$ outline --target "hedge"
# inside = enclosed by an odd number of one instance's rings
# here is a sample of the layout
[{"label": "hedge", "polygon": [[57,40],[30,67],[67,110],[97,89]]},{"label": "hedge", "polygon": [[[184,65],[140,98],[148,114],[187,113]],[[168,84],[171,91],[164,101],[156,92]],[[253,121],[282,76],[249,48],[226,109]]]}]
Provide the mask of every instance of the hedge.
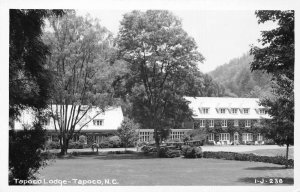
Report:
[{"label": "hedge", "polygon": [[[247,154],[231,152],[225,152],[219,151],[221,152],[214,152],[206,151],[204,152],[203,153],[203,158],[209,158],[222,159],[229,160],[248,161],[261,162],[277,164],[281,165],[285,165],[286,163],[286,158],[282,156],[274,156],[276,157],[268,156],[260,156],[252,154]],[[294,161],[293,159],[289,159],[288,162],[288,167],[294,168]]]},{"label": "hedge", "polygon": [[[160,149],[159,153],[159,157],[164,158],[169,158],[180,157],[181,155],[181,154],[180,150],[174,149],[171,147],[161,146]],[[157,151],[156,147],[148,145],[149,146],[144,146],[140,149],[146,154],[151,153],[156,153]]]},{"label": "hedge", "polygon": [[201,158],[203,154],[202,153],[202,149],[201,147],[189,146],[182,146],[182,153],[185,158]]}]

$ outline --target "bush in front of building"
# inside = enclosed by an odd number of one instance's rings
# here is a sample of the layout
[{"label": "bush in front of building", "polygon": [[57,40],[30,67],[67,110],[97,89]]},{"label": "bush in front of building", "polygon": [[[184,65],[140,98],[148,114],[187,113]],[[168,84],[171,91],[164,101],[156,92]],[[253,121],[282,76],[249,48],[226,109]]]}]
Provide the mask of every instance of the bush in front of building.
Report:
[{"label": "bush in front of building", "polygon": [[180,157],[181,155],[181,154],[180,150],[173,149],[166,147],[161,147],[159,153],[159,157],[162,158],[171,158]]},{"label": "bush in front of building", "polygon": [[113,146],[109,141],[108,139],[105,139],[99,143],[99,147],[102,148],[112,148]]},{"label": "bush in front of building", "polygon": [[69,141],[68,149],[79,149],[88,148],[88,145],[82,142],[77,141],[79,142],[77,142]]},{"label": "bush in front of building", "polygon": [[151,145],[145,145],[141,148],[141,152],[142,151],[146,154],[153,152],[157,152],[156,147]]},{"label": "bush in front of building", "polygon": [[109,139],[108,139],[110,144],[113,148],[117,148],[121,147],[121,140],[119,136],[111,136],[113,137],[109,137]]},{"label": "bush in front of building", "polygon": [[[246,161],[250,161],[261,162],[277,164],[281,165],[285,165],[286,163],[286,158],[282,156],[260,156],[252,154],[247,154],[231,152],[221,152],[223,151],[215,152],[214,152],[207,151],[203,152],[203,158],[209,158],[220,159],[231,160]],[[293,159],[289,159],[288,162],[288,167],[294,168],[294,161]]]},{"label": "bush in front of building", "polygon": [[60,149],[60,143],[57,141],[47,141],[45,146],[47,150],[48,148],[49,150],[52,149]]},{"label": "bush in front of building", "polygon": [[99,147],[102,148],[117,148],[122,147],[121,139],[117,136],[110,136],[112,137],[107,137],[102,140],[99,144]]},{"label": "bush in front of building", "polygon": [[181,149],[182,153],[185,158],[201,158],[203,156],[202,149],[201,147],[198,147],[186,145],[181,147],[183,148]]}]

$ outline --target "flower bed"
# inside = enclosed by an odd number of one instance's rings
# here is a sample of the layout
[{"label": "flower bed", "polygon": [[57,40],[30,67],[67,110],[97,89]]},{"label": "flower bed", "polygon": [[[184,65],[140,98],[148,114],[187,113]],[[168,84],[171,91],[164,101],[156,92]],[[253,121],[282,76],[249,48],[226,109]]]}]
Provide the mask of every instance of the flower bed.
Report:
[{"label": "flower bed", "polygon": [[[231,152],[214,152],[207,151],[203,152],[203,158],[210,158],[221,159],[230,160],[249,161],[261,162],[277,164],[281,165],[285,165],[286,163],[286,158],[282,156],[277,156],[273,157],[267,156],[260,156],[252,154],[247,154]],[[288,162],[288,167],[294,168],[294,161],[293,159],[289,159]]]}]

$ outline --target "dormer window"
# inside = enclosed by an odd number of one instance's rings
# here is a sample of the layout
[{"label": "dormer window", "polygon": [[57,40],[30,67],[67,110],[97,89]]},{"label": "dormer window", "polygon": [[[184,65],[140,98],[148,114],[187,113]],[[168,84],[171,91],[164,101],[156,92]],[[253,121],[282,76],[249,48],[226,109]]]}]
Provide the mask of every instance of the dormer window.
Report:
[{"label": "dormer window", "polygon": [[266,114],[266,110],[264,109],[259,109],[259,114],[263,114],[261,115]]},{"label": "dormer window", "polygon": [[209,108],[203,108],[203,114],[208,114],[209,112]]},{"label": "dormer window", "polygon": [[96,126],[103,126],[103,120],[101,119],[96,119],[94,120],[93,121],[93,125]]},{"label": "dormer window", "polygon": [[221,114],[225,114],[225,108],[221,108],[220,111]]},{"label": "dormer window", "polygon": [[233,114],[237,114],[238,109],[236,108],[232,108],[232,112]]},{"label": "dormer window", "polygon": [[249,114],[249,109],[248,108],[244,108],[243,111],[244,114]]}]

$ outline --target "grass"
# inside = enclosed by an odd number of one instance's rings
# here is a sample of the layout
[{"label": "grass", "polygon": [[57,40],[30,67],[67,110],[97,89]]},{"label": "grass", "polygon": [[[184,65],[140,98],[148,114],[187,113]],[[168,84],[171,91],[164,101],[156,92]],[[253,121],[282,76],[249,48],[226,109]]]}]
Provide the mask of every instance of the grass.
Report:
[{"label": "grass", "polygon": [[77,156],[67,159],[57,159],[49,165],[40,171],[39,178],[48,180],[53,179],[64,179],[68,180],[75,179],[94,179],[98,180],[111,179],[116,179],[119,185],[123,186],[134,185],[196,185],[259,185],[254,183],[254,179],[264,177],[275,178],[280,178],[284,179],[285,184],[293,184],[294,169],[284,169],[282,166],[266,163],[233,161],[214,159],[191,159],[177,158],[169,159],[148,157],[140,154],[107,154],[105,155]]},{"label": "grass", "polygon": [[[245,152],[243,153],[253,153],[257,155],[266,156],[285,156],[286,154],[286,148],[283,148],[279,149],[261,149]],[[289,159],[294,159],[294,150],[295,149],[291,148],[289,150]]]}]

